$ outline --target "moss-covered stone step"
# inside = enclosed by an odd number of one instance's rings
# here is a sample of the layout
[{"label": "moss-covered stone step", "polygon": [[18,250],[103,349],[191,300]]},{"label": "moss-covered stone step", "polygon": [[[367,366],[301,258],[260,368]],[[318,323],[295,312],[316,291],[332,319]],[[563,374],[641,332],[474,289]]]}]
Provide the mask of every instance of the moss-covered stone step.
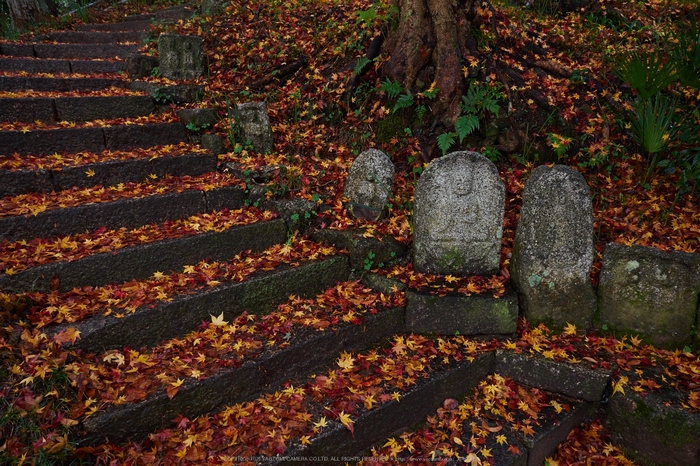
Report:
[{"label": "moss-covered stone step", "polygon": [[[46,40],[53,42],[64,43],[97,44],[104,44],[130,42],[140,43],[148,37],[148,33],[144,31],[124,31],[110,32],[88,31],[59,31],[46,34]],[[43,37],[35,37],[35,39],[43,39]]]},{"label": "moss-covered stone step", "polygon": [[[313,332],[293,337],[287,348],[268,348],[261,355],[237,368],[225,368],[201,381],[187,379],[174,398],[169,399],[164,389],[149,396],[142,402],[113,406],[86,419],[84,423],[89,438],[97,439],[107,437],[113,442],[141,439],[150,433],[169,426],[171,421],[181,414],[190,418],[214,411],[226,405],[249,400],[291,378],[296,378],[315,369],[333,362],[341,351],[357,351],[377,343],[395,334],[403,332],[403,310],[398,308],[378,312],[376,315],[368,315],[362,325],[341,322],[336,328],[320,332]],[[463,384],[468,375],[465,370],[458,384]],[[439,398],[440,393],[427,396],[430,400]],[[436,383],[430,387],[443,388],[445,384]],[[431,390],[422,390],[420,396],[427,395]],[[378,424],[375,429],[383,427]],[[414,397],[409,398],[415,403]]]},{"label": "moss-covered stone step", "polygon": [[191,153],[178,156],[169,156],[107,161],[62,168],[58,170],[41,169],[37,170],[0,170],[0,197],[13,196],[34,192],[43,193],[57,192],[77,187],[89,187],[97,185],[108,186],[115,186],[121,183],[147,181],[155,175],[158,180],[168,176],[180,177],[185,176],[196,176],[215,171],[217,167],[217,156],[211,153]]},{"label": "moss-covered stone step", "polygon": [[453,335],[457,332],[462,335],[500,335],[515,334],[517,325],[518,311],[518,299],[513,289],[507,289],[504,295],[500,297],[495,297],[487,293],[468,296],[460,294],[441,296],[426,292],[412,291],[407,292],[407,304],[406,319],[408,331],[433,333],[445,335]]},{"label": "moss-covered stone step", "polygon": [[[476,436],[484,439],[481,446],[490,452],[490,464],[497,466],[541,466],[546,458],[555,452],[558,447],[567,437],[570,431],[591,416],[604,398],[604,394],[610,383],[612,370],[594,370],[587,367],[585,362],[576,364],[549,359],[544,357],[504,350],[498,350],[492,353],[493,358],[487,369],[488,373],[510,378],[519,385],[533,387],[548,394],[547,399],[553,400],[559,404],[552,403],[549,413],[543,413],[537,425],[531,425],[533,431],[519,430],[512,426],[520,427],[519,410],[508,411],[507,415],[515,415],[515,419],[506,422],[491,416],[484,418],[469,416],[462,423],[461,435],[458,441],[448,437],[443,445],[457,452],[464,452],[462,445],[471,445],[471,438],[474,434],[473,425],[482,430],[486,424],[494,434],[489,436]],[[431,452],[417,450],[412,452],[414,461],[431,459]],[[348,452],[349,456],[362,457],[373,456],[366,451]],[[407,431],[393,431],[390,436],[410,438]],[[373,446],[379,451],[387,443],[385,436]],[[472,395],[464,391],[449,394],[443,398],[456,398],[458,394]],[[505,442],[496,440],[496,434],[505,437]],[[334,455],[330,450],[314,454]],[[405,456],[400,462],[411,462]]]},{"label": "moss-covered stone step", "polygon": [[611,382],[612,370],[593,369],[586,367],[585,363],[577,364],[524,354],[501,350],[497,349],[493,372],[513,379],[522,384],[588,401],[600,402]]},{"label": "moss-covered stone step", "polygon": [[44,97],[0,98],[0,121],[25,122],[30,123],[36,121],[88,121],[100,119],[105,120],[120,118],[131,118],[148,115],[156,111],[155,101],[149,96],[126,95],[122,96],[102,96],[58,97],[54,98]]},{"label": "moss-covered stone step", "polygon": [[238,187],[227,186],[206,191],[194,190],[152,195],[134,199],[121,199],[111,202],[87,204],[44,211],[30,216],[11,216],[0,218],[0,240],[15,241],[36,237],[47,237],[72,234],[104,227],[108,229],[115,229],[123,227],[131,228],[190,216],[199,213],[227,208],[236,209],[243,207],[245,199],[244,190]]},{"label": "moss-covered stone step", "polygon": [[0,91],[13,92],[28,90],[60,92],[83,91],[91,91],[104,89],[112,87],[128,88],[129,83],[121,79],[115,78],[55,78],[36,76],[0,76]]},{"label": "moss-covered stone step", "polygon": [[47,327],[46,331],[52,335],[71,327],[80,331],[80,339],[75,341],[75,347],[95,352],[125,347],[154,346],[167,339],[183,335],[193,330],[203,321],[209,320],[211,315],[238,315],[244,311],[260,315],[273,311],[276,305],[285,301],[292,295],[310,296],[320,292],[340,281],[348,280],[349,272],[346,256],[338,256],[322,260],[304,262],[296,267],[281,265],[274,270],[257,272],[241,282],[231,281],[204,289],[194,294],[179,295],[167,302],[159,302],[155,305],[145,305],[121,317],[98,315],[76,322]]},{"label": "moss-covered stone step", "polygon": [[99,153],[105,150],[126,150],[134,148],[143,148],[161,145],[177,144],[187,140],[187,133],[184,125],[178,121],[171,123],[154,123],[139,125],[119,125],[103,127],[64,128],[52,129],[42,129],[27,131],[0,131],[0,155],[50,155],[55,153],[68,152],[72,153],[85,152]]},{"label": "moss-covered stone step", "polygon": [[[467,456],[465,446],[469,446],[480,461],[488,459],[478,453],[486,449],[489,453],[488,462],[494,466],[543,466],[547,457],[551,456],[574,428],[587,421],[595,411],[596,403],[556,396],[551,397],[559,403],[568,405],[569,409],[542,417],[537,425],[532,426],[533,433],[524,433],[516,429],[511,423],[494,421],[492,416],[477,417],[469,415],[461,424],[461,436],[449,437],[442,443],[438,453],[415,450],[410,457],[403,457],[396,462],[407,463],[429,460],[437,461],[448,456],[442,452],[448,449],[459,453],[463,458]],[[479,439],[484,442],[476,450],[471,443],[471,439],[475,436],[472,425],[479,429],[484,429],[484,425],[494,430],[498,430],[496,434],[488,435]],[[392,437],[396,439],[407,436],[408,432],[396,432]],[[374,446],[379,449],[387,442],[385,437]],[[502,436],[501,442],[496,441],[496,435]],[[369,457],[373,455],[366,453],[357,456]]]},{"label": "moss-covered stone step", "polygon": [[626,456],[642,465],[671,466],[687,466],[700,464],[700,413],[682,406],[685,401],[682,393],[668,385],[648,393],[640,394],[626,387],[623,393],[617,392],[612,395],[606,409],[607,416],[606,427],[610,429],[613,440],[624,451]]},{"label": "moss-covered stone step", "polygon": [[276,462],[265,460],[258,464],[292,465],[298,463],[297,457],[321,457],[331,464],[341,464],[366,455],[361,454],[378,441],[408,428],[422,420],[441,406],[446,398],[451,398],[467,392],[477,385],[481,379],[489,373],[493,362],[493,353],[483,353],[470,362],[465,360],[458,363],[452,363],[446,370],[435,373],[432,377],[418,381],[412,388],[403,393],[398,401],[393,400],[370,410],[366,410],[354,420],[354,434],[338,422],[334,422],[332,428],[311,439],[310,444],[284,454],[285,459]]},{"label": "moss-covered stone step", "polygon": [[173,271],[180,271],[185,265],[197,263],[206,258],[216,261],[229,260],[234,255],[246,250],[261,251],[286,240],[287,236],[286,224],[282,218],[269,221],[259,222],[246,225],[235,226],[221,232],[213,231],[185,237],[164,239],[159,241],[122,248],[115,251],[96,254],[72,261],[60,261],[48,263],[29,268],[12,275],[0,274],[0,289],[9,289],[27,291],[51,292],[51,277],[59,277],[58,293],[88,286],[94,287],[136,279],[145,279],[158,271],[168,274]]},{"label": "moss-covered stone step", "polygon": [[58,59],[22,58],[12,58],[0,57],[0,71],[36,73],[47,73],[54,74],[63,73],[67,74],[71,73],[82,74],[113,73],[118,73],[126,70],[126,60],[120,60],[111,61],[101,60],[80,60]]}]

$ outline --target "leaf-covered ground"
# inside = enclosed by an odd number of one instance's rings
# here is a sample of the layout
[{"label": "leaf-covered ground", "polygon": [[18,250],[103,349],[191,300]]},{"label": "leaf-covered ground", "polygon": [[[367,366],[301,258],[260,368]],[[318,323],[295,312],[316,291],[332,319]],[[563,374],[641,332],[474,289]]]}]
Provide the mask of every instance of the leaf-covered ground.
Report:
[{"label": "leaf-covered ground", "polygon": [[[479,342],[461,336],[430,339],[415,335],[398,336],[381,348],[343,355],[325,373],[291,383],[281,390],[194,420],[182,418],[140,444],[80,446],[80,421],[110,405],[136,401],[159,389],[174,397],[185,380],[204,378],[223,368],[256,358],[264,349],[282,348],[302,332],[329,332],[342,323],[361,325],[366,315],[405,303],[404,293],[380,294],[352,282],[343,283],[314,299],[291,298],[275,312],[261,317],[245,314],[226,323],[220,315],[184,337],[167,341],[147,351],[125,348],[94,356],[64,346],[80,336],[72,330],[48,338],[41,328],[51,323],[76,321],[97,312],[116,315],[229,280],[241,280],[257,270],[332,255],[336,250],[294,237],[288,243],[257,254],[242,254],[225,263],[200,262],[173,274],[156,274],[149,279],[61,293],[0,293],[0,356],[3,366],[0,460],[9,464],[77,461],[77,457],[95,457],[107,464],[229,464],[234,456],[272,455],[309,442],[335,422],[352,431],[356,415],[398,398],[419,380],[449,364],[500,348],[604,369],[614,367],[614,390],[644,392],[670,386],[682,393],[680,408],[700,412],[700,357],[689,350],[670,352],[648,346],[633,336],[614,338],[567,327],[561,334],[521,322],[517,340]],[[577,167],[590,185],[593,199],[597,256],[590,279],[597,284],[603,249],[607,242],[648,245],[667,250],[697,252],[700,229],[696,182],[700,169],[694,159],[700,127],[700,91],[674,83],[664,91],[678,100],[681,125],[660,157],[668,162],[646,176],[649,159],[631,136],[630,111],[635,92],[612,71],[620,56],[630,50],[664,50],[675,33],[699,13],[693,2],[665,0],[600,0],[591,7],[565,14],[544,0],[525,5],[493,1],[494,10],[481,9],[482,21],[473,27],[480,53],[464,64],[476,86],[499,96],[499,113],[513,132],[525,134],[525,144],[513,151],[493,152],[493,145],[507,146],[480,133],[449,149],[476,149],[492,156],[506,185],[506,213],[500,273],[489,277],[442,277],[416,273],[409,261],[373,270],[413,287],[446,292],[502,294],[509,279],[508,266],[525,180],[535,165],[557,161]],[[430,121],[417,110],[430,102],[429,89],[415,95],[414,105],[399,109],[377,72],[382,59],[350,89],[349,83],[369,44],[391,12],[387,2],[335,0],[266,0],[257,4],[235,0],[220,17],[198,17],[169,26],[154,26],[150,38],[163,31],[203,35],[209,66],[203,107],[214,107],[222,118],[212,131],[227,136],[227,151],[219,162],[235,162],[245,169],[280,166],[265,185],[270,195],[304,198],[319,203],[317,225],[337,229],[362,227],[368,236],[390,235],[406,245],[411,243],[411,216],[414,187],[429,154],[437,155]],[[461,421],[488,411],[502,423],[535,430],[543,411],[564,409],[567,404],[495,375],[462,400],[450,400],[418,431],[387,440],[375,453],[390,456],[453,457],[486,466],[497,448],[510,448],[496,424],[477,424],[464,432]],[[0,245],[0,273],[11,274],[49,261],[74,259],[121,247],[269,218],[271,213],[251,208],[236,212],[220,212],[132,230],[103,231]],[[189,189],[208,189],[242,182],[226,174],[159,180],[0,199],[0,216],[31,215],[66,206]],[[398,169],[389,214],[380,223],[355,220],[343,206],[343,183],[354,157],[369,147],[378,147],[390,156]],[[573,431],[549,464],[632,464],[608,439],[600,422]],[[185,145],[124,153],[58,154],[43,158],[11,156],[0,162],[3,169],[57,169],[102,161],[180,155],[196,149]],[[266,100],[275,138],[274,152],[257,154],[242,140],[228,110],[239,102]],[[83,123],[0,123],[1,130],[33,131],[38,129],[176,121],[171,111],[156,117]],[[90,21],[116,21],[130,14],[154,11],[168,2],[129,2],[92,10]],[[40,32],[83,22],[75,16],[42,26]],[[127,90],[72,95],[128,95]],[[157,76],[146,80],[161,85],[175,84]],[[284,66],[297,62],[297,70],[286,75]],[[0,97],[22,97],[23,93],[2,93]],[[510,409],[522,418],[508,419]],[[152,40],[145,49],[157,53]]]}]

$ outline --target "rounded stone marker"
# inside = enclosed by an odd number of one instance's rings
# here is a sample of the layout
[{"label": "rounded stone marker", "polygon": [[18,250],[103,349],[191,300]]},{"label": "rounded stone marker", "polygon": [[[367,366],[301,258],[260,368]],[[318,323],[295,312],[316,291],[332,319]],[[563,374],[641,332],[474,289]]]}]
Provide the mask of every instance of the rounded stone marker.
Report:
[{"label": "rounded stone marker", "polygon": [[516,233],[510,266],[511,282],[521,298],[525,317],[534,324],[542,322],[557,327],[563,327],[569,322],[583,329],[590,325],[596,306],[596,297],[589,277],[594,257],[592,200],[589,187],[582,175],[573,168],[562,165],[547,166],[543,165],[534,169],[523,190],[523,201]]},{"label": "rounded stone marker", "polygon": [[431,162],[417,183],[414,201],[414,269],[423,273],[460,275],[464,276],[497,273],[500,268],[500,256],[505,204],[505,187],[494,164],[487,158],[476,152],[455,152]]},{"label": "rounded stone marker", "polygon": [[395,168],[389,157],[381,151],[376,149],[368,149],[360,154],[353,163],[349,171],[344,188],[344,196],[350,200],[349,209],[353,214],[357,218],[373,221],[379,220],[384,213],[390,196],[395,174]]}]

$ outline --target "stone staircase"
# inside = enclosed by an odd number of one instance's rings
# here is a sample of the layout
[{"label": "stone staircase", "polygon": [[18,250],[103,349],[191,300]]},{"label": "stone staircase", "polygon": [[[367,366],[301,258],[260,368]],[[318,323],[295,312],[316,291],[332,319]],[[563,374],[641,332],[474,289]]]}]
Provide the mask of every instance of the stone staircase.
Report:
[{"label": "stone staircase", "polygon": [[[70,408],[87,451],[96,458],[109,458],[114,444],[128,450],[142,440],[158,446],[161,461],[205,462],[209,453],[234,462],[271,463],[261,457],[278,456],[274,464],[313,462],[312,457],[337,465],[379,452],[389,437],[408,435],[415,424],[458,410],[444,401],[470,395],[488,375],[496,373],[568,401],[570,410],[551,413],[533,436],[503,430],[513,451],[495,445],[493,465],[540,465],[576,425],[587,420],[605,396],[613,373],[502,350],[495,339],[472,345],[459,337],[425,339],[406,332],[404,293],[372,283],[373,290],[351,279],[351,264],[361,263],[367,250],[344,252],[329,245],[295,237],[296,219],[316,206],[280,199],[264,204],[268,212],[246,207],[247,194],[242,180],[217,170],[217,157],[190,143],[183,123],[125,77],[125,57],[138,49],[152,20],[180,19],[192,13],[188,8],[174,8],[150,15],[135,15],[118,24],[81,25],[77,31],[54,32],[35,38],[34,44],[0,44],[0,221],[0,238],[5,244],[5,273],[0,275],[0,290],[31,294],[42,309],[30,316],[34,324],[73,351],[71,370],[80,403]],[[212,425],[210,439],[181,448],[194,427]],[[63,243],[63,249],[48,260],[32,259],[41,244]],[[455,451],[469,442],[471,418],[463,417],[463,439],[445,439]],[[120,230],[134,240],[123,246],[113,241]],[[12,264],[10,258],[27,258],[20,267]],[[186,363],[202,357],[196,371]],[[208,231],[198,231],[199,224],[214,223]],[[252,425],[240,421],[256,413]],[[156,123],[138,118],[156,116]],[[254,439],[244,445],[235,439]]]}]

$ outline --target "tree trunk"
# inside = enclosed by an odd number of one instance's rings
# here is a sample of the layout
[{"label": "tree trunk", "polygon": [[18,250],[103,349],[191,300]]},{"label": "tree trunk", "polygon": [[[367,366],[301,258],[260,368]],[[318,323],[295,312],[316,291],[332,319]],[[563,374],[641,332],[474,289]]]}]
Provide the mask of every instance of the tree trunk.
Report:
[{"label": "tree trunk", "polygon": [[38,22],[48,16],[57,14],[57,8],[53,0],[6,0],[10,15],[16,26],[19,26],[28,22]]},{"label": "tree trunk", "polygon": [[390,33],[384,44],[384,51],[390,58],[383,66],[382,75],[400,81],[405,89],[416,89],[417,77],[424,84],[434,81],[439,92],[432,106],[433,114],[439,122],[452,127],[459,116],[460,111],[459,106],[465,87],[462,65],[469,57],[477,54],[475,43],[471,35],[472,10],[475,0],[395,0],[399,15],[399,27]]}]

